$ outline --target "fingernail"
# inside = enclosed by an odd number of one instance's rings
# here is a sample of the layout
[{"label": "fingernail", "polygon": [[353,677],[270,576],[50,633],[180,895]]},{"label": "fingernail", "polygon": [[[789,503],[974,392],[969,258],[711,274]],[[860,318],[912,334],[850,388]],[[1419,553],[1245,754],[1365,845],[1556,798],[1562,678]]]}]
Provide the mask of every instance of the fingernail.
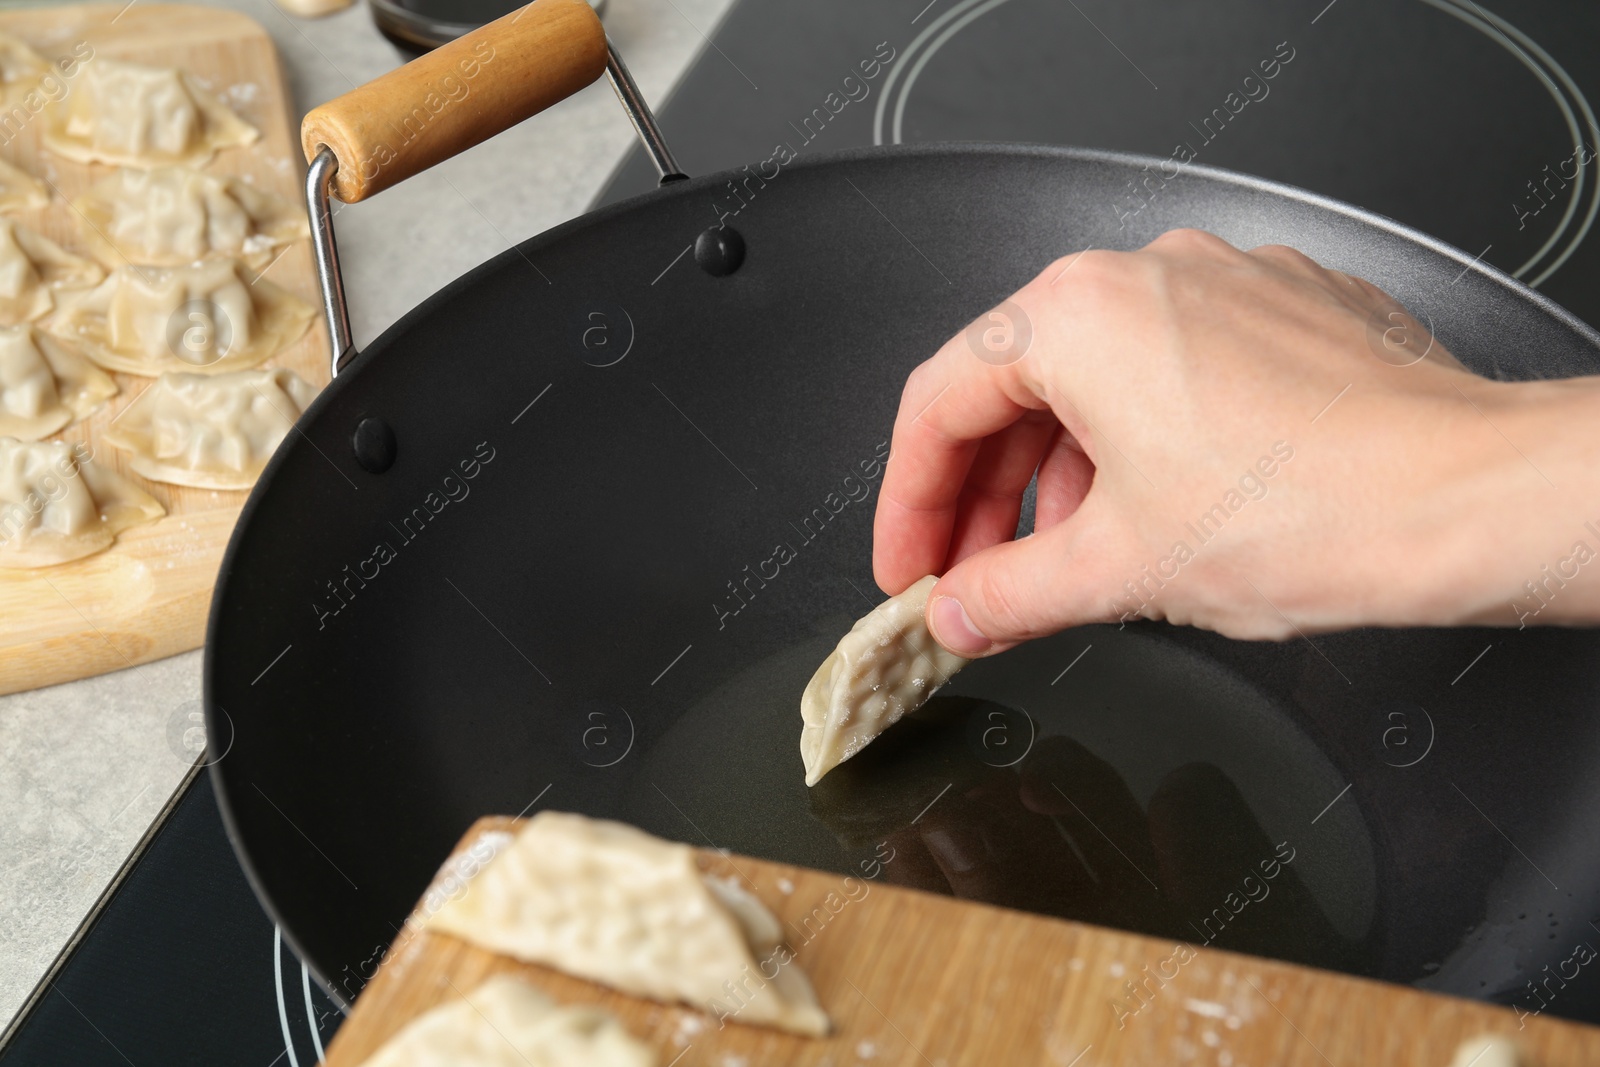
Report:
[{"label": "fingernail", "polygon": [[936,639],[948,649],[968,658],[979,656],[988,650],[994,643],[976,627],[959,601],[952,597],[936,595],[929,608],[929,623]]}]

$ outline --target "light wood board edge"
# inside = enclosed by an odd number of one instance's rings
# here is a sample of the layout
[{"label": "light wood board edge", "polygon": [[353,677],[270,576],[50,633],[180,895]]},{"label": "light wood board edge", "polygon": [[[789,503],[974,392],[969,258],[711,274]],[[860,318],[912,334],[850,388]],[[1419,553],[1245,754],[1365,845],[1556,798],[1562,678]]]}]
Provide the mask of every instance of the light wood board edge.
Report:
[{"label": "light wood board edge", "polygon": [[[1447,1067],[1460,1041],[1485,1033],[1511,1033],[1527,1052],[1529,1067],[1578,1067],[1600,1063],[1600,1030],[1542,1016],[1520,1022],[1512,1011],[1472,1001],[1208,948],[1179,964],[1172,942],[949,898],[875,882],[701,849],[702,867],[738,879],[779,917],[837,1030],[819,1041],[718,1020],[694,1010],[640,1000],[544,968],[525,965],[425,929],[413,915],[328,1049],[327,1067],[356,1067],[407,1022],[499,973],[518,974],[563,1003],[602,1004],[659,1053],[661,1067],[727,1067],[731,1064],[867,1065],[1056,1064],[1065,1067],[1128,1065]],[[487,831],[514,831],[521,821],[495,816],[476,822],[451,854],[454,861]],[[1176,977],[1148,985],[1142,1008],[1129,1015],[1127,982],[1143,977],[1145,967]]]},{"label": "light wood board edge", "polygon": [[[247,494],[241,491],[214,492],[145,481],[128,470],[122,453],[97,443],[99,434],[151,380],[117,374],[121,394],[89,420],[55,436],[61,440],[90,442],[96,462],[120,470],[156,497],[169,511],[161,521],[125,532],[110,549],[86,559],[34,571],[0,570],[0,695],[134,666],[202,645],[211,593],[225,547]],[[206,169],[212,173],[244,175],[295,204],[303,204],[303,169],[292,108],[273,41],[257,22],[237,12],[188,5],[115,3],[17,9],[0,12],[0,30],[24,39],[50,59],[85,41],[99,54],[178,66],[198,76],[262,132],[254,146],[222,150]],[[44,178],[56,188],[50,207],[11,216],[75,251],[86,252],[68,201],[114,168],[81,165],[41,152],[42,114],[34,116],[9,143],[0,144],[0,156]],[[329,348],[320,312],[305,335],[264,365],[289,367],[318,388],[327,385]],[[310,244],[300,240],[259,274],[321,309]]]}]

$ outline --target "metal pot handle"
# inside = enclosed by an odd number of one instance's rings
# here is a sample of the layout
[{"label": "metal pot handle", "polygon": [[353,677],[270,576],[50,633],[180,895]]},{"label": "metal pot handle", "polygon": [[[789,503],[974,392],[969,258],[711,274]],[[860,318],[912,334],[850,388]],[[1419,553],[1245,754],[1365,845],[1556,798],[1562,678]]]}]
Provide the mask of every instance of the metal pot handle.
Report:
[{"label": "metal pot handle", "polygon": [[301,126],[302,145],[310,166],[306,189],[318,272],[333,352],[333,376],[355,355],[329,204],[331,195],[346,203],[357,202],[480,143],[587,86],[605,71],[664,183],[684,178],[630,74],[587,0],[538,0],[308,112]]}]

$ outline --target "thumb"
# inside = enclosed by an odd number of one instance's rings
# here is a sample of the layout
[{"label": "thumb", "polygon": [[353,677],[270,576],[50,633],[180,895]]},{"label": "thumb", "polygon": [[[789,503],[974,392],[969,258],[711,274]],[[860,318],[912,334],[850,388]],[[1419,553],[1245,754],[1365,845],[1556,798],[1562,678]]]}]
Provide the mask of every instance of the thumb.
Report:
[{"label": "thumb", "polygon": [[941,646],[968,659],[1001,652],[1026,640],[1051,634],[1075,625],[1117,617],[1095,575],[1100,569],[1083,549],[1081,511],[1068,520],[1024,538],[991,546],[957,563],[937,582],[930,595],[926,616],[931,633]]}]

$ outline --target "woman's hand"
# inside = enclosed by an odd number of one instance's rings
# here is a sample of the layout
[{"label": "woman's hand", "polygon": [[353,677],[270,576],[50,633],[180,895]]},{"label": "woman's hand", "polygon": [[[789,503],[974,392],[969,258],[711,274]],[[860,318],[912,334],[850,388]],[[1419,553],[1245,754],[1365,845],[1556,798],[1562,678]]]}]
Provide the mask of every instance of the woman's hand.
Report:
[{"label": "woman's hand", "polygon": [[[943,573],[928,612],[940,644],[965,656],[988,654],[1072,625],[1146,617],[1205,627],[1239,638],[1272,638],[1359,625],[1516,624],[1541,605],[1536,622],[1600,618],[1600,596],[1567,582],[1559,597],[1530,598],[1523,584],[1568,555],[1580,537],[1600,548],[1583,521],[1600,518],[1593,380],[1509,384],[1473,376],[1379,289],[1276,245],[1245,253],[1201,231],[1173,231],[1135,253],[1091,251],[1062,259],[911,373],[902,398],[875,524],[875,574],[891,595],[927,573]],[[1034,532],[1014,541],[1022,495],[1038,472]]]}]

